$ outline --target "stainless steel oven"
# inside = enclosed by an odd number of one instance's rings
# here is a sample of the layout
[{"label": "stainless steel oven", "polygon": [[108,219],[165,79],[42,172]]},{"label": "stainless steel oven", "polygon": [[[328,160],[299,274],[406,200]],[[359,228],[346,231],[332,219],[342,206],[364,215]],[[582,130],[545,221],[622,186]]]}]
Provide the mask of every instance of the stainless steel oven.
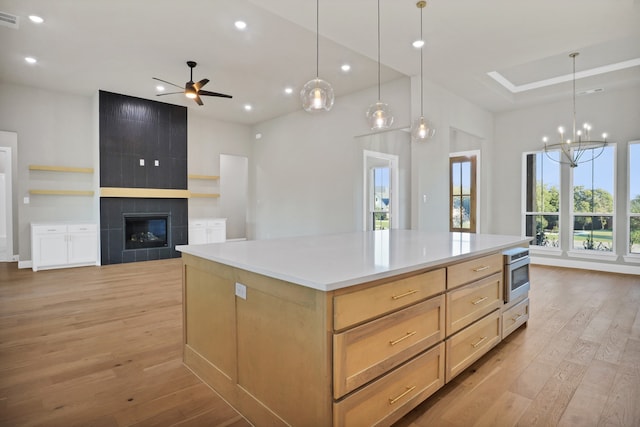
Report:
[{"label": "stainless steel oven", "polygon": [[530,289],[529,272],[530,261],[528,248],[523,248],[519,247],[507,250],[503,252],[504,264],[504,299],[505,303],[513,301],[522,295],[527,293]]}]

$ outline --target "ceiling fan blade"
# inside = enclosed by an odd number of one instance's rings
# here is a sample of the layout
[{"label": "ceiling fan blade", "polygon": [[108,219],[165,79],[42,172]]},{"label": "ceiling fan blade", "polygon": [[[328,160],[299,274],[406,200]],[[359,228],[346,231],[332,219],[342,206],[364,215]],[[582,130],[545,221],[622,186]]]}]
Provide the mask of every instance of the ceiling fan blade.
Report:
[{"label": "ceiling fan blade", "polygon": [[208,83],[209,81],[209,79],[202,79],[202,80],[198,82],[193,85],[196,91],[199,91],[201,87],[202,87]]},{"label": "ceiling fan blade", "polygon": [[207,91],[205,91],[202,90],[198,92],[198,95],[202,95],[219,97],[228,98],[232,98],[232,96],[230,95],[219,93]]},{"label": "ceiling fan blade", "polygon": [[163,93],[156,94],[156,96],[172,95],[175,94],[184,94],[184,92],[182,91],[180,92]]},{"label": "ceiling fan blade", "polygon": [[201,106],[203,105],[203,101],[201,99],[197,94],[196,97],[194,99],[197,104]]},{"label": "ceiling fan blade", "polygon": [[151,78],[159,81],[176,87],[182,89],[184,89],[183,86],[180,86],[170,82],[154,77]]}]

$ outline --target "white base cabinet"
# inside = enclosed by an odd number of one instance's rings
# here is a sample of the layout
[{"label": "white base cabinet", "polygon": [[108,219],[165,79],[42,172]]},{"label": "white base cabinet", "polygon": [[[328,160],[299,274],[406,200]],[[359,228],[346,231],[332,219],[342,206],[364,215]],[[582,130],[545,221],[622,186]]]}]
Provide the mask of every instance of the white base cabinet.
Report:
[{"label": "white base cabinet", "polygon": [[99,265],[98,246],[98,228],[96,224],[90,223],[31,223],[32,270],[37,271],[43,269],[61,268],[94,265]]},{"label": "white base cabinet", "polygon": [[189,220],[189,245],[198,244],[226,242],[226,218],[212,218],[206,219],[197,219]]}]

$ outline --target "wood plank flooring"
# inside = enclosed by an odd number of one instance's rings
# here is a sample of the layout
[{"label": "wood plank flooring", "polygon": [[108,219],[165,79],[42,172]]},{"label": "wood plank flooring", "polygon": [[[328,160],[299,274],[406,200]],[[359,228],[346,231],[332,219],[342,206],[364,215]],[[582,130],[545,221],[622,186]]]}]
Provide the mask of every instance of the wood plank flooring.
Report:
[{"label": "wood plank flooring", "polygon": [[[15,263],[0,263],[0,426],[246,426],[250,424],[181,364],[182,328],[180,259],[129,264],[44,271],[18,270]],[[531,316],[527,328],[521,328],[398,423],[395,427],[458,426],[640,426],[640,277],[578,270],[532,266]]]}]

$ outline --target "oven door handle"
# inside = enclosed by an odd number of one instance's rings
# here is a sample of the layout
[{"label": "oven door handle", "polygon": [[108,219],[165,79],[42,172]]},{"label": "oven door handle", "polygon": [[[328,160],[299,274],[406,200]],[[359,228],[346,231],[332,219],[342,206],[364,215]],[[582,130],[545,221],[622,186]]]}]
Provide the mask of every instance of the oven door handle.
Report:
[{"label": "oven door handle", "polygon": [[505,266],[508,270],[512,271],[516,269],[524,266],[530,264],[530,257],[527,256],[516,261],[514,263],[508,264]]}]

